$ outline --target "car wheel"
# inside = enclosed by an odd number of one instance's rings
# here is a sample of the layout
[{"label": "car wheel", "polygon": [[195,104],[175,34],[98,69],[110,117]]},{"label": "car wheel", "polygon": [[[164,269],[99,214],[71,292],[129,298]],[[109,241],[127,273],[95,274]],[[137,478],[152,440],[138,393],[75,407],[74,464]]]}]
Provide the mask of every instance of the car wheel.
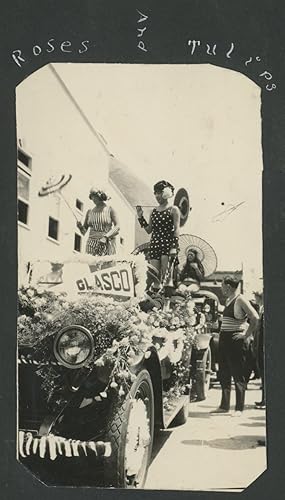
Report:
[{"label": "car wheel", "polygon": [[118,397],[114,400],[107,424],[105,440],[110,442],[112,451],[110,457],[105,459],[104,466],[104,474],[106,486],[111,486],[119,488],[142,488],[144,485],[151,456],[154,432],[154,396],[151,378],[148,371],[144,369],[138,374],[136,379],[132,385],[128,396],[122,399]]},{"label": "car wheel", "polygon": [[207,396],[210,387],[211,365],[211,351],[209,347],[208,347],[203,354],[202,359],[197,361],[196,384],[196,391],[198,400],[205,400]]}]

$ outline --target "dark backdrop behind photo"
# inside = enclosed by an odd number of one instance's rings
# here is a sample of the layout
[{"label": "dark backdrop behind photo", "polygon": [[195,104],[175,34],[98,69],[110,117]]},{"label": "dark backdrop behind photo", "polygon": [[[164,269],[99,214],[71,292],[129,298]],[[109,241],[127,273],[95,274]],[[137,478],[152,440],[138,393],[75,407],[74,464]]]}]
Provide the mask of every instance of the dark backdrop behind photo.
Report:
[{"label": "dark backdrop behind photo", "polygon": [[[26,3],[14,1],[2,5],[1,38],[1,118],[3,123],[1,137],[2,168],[0,201],[2,218],[1,229],[1,313],[3,339],[1,353],[1,436],[2,440],[1,473],[1,488],[4,498],[18,498],[24,495],[29,498],[74,497],[92,498],[97,495],[108,498],[115,494],[120,497],[130,494],[145,498],[151,494],[143,491],[131,492],[82,489],[47,488],[34,479],[15,459],[16,435],[16,335],[17,245],[16,118],[15,88],[26,78],[40,68],[50,63],[68,63],[209,64],[243,73],[261,88],[263,175],[263,237],[266,343],[268,471],[244,492],[243,496],[263,498],[280,494],[284,485],[284,470],[282,457],[285,443],[283,427],[284,418],[283,389],[284,372],[283,355],[284,343],[282,314],[284,299],[284,223],[285,213],[284,196],[285,152],[284,133],[285,117],[284,56],[285,42],[283,32],[285,16],[283,3],[275,1],[254,1],[250,3],[244,0],[234,4],[223,0],[215,2],[183,1],[174,2],[147,1],[134,3],[129,1],[79,2],[71,1],[57,4],[51,1]],[[173,493],[155,491],[151,495],[172,498]],[[210,495],[206,492],[194,493],[182,491],[178,495]],[[138,24],[141,12],[148,18]],[[218,498],[222,493],[210,493]],[[138,30],[147,27],[144,32]]]}]

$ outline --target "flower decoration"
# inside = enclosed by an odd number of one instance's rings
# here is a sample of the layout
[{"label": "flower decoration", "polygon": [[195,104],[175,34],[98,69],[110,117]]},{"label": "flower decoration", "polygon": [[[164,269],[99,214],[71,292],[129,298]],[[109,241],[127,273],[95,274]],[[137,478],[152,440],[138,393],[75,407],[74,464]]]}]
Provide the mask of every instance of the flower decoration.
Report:
[{"label": "flower decoration", "polygon": [[[88,329],[94,340],[93,354],[84,369],[107,370],[108,375],[105,386],[100,388],[94,398],[98,402],[107,398],[113,390],[121,397],[125,397],[136,377],[133,367],[139,359],[149,359],[154,345],[162,363],[167,357],[174,369],[169,382],[173,384],[166,389],[166,407],[173,398],[185,393],[189,379],[189,353],[195,342],[195,337],[199,329],[194,303],[189,297],[168,311],[154,309],[148,313],[143,312],[140,308],[137,300],[120,301],[91,293],[76,301],[69,301],[65,295],[41,290],[36,287],[26,286],[19,289],[18,316],[18,345],[29,345],[33,347],[37,364],[37,374],[42,378],[42,387],[45,392],[48,403],[52,406],[62,404],[64,398],[62,388],[64,377],[69,369],[58,365],[55,361],[52,346],[54,337],[62,328],[73,325],[81,325]],[[145,261],[144,256],[138,256],[137,262],[142,261],[134,267],[141,270],[137,275],[137,283],[144,283],[145,277],[142,272]],[[110,257],[108,260],[102,259],[98,266],[104,266],[105,262],[110,262]]]},{"label": "flower decoration", "polygon": [[173,192],[171,188],[169,187],[165,187],[162,191],[162,198],[164,199],[168,199],[172,197],[173,196]]}]

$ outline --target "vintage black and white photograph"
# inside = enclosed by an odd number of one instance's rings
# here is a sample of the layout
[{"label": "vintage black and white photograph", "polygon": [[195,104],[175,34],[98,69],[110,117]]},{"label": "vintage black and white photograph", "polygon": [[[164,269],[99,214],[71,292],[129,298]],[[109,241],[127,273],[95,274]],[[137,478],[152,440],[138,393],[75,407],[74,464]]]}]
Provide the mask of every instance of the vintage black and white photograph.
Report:
[{"label": "vintage black and white photograph", "polygon": [[151,490],[243,491],[266,470],[266,382],[264,364],[262,194],[263,149],[262,144],[261,88],[242,73],[209,64],[157,64],[49,63],[29,76],[16,87],[17,170],[18,186],[18,394],[18,460],[40,481],[49,486],[132,488]]}]

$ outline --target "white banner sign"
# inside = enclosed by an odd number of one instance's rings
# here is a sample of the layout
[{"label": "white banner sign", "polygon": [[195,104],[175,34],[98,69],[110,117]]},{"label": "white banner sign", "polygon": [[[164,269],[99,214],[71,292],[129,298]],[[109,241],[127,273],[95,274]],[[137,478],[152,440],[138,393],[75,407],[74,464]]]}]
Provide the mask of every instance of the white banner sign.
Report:
[{"label": "white banner sign", "polygon": [[59,269],[53,269],[45,274],[43,269],[38,273],[34,273],[37,277],[36,281],[38,285],[42,285],[46,289],[52,290],[56,292],[65,292],[71,298],[75,298],[79,295],[92,292],[102,294],[114,296],[135,297],[135,288],[132,268],[130,263],[118,263],[114,266],[98,270],[92,272],[92,268],[86,263],[76,263],[68,262],[61,265]]},{"label": "white banner sign", "polygon": [[115,266],[91,273],[88,279],[85,277],[76,280],[76,284],[78,293],[84,293],[92,291],[93,289],[98,293],[110,295],[116,295],[128,297],[134,297],[134,283],[132,269],[130,264],[126,263],[122,264],[118,264]]}]

